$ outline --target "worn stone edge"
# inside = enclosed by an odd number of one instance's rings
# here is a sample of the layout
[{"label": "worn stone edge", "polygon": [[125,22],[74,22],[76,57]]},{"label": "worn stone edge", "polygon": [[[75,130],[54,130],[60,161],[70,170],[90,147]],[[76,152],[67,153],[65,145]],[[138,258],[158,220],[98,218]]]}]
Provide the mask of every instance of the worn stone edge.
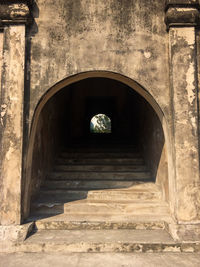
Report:
[{"label": "worn stone edge", "polygon": [[185,27],[191,26],[195,27],[200,25],[200,13],[198,9],[196,8],[189,8],[171,7],[166,11],[165,16],[165,22],[167,26],[167,30],[168,29],[173,26],[180,27],[180,26]]},{"label": "worn stone edge", "polygon": [[170,7],[174,8],[178,7],[183,8],[193,8],[191,7],[195,8],[200,9],[200,5],[199,0],[166,0],[165,3],[165,11],[167,11]]},{"label": "worn stone edge", "polygon": [[200,242],[200,224],[178,224],[170,223],[165,225],[167,226],[165,227],[166,231],[170,234],[175,241],[178,242],[184,243],[191,242],[195,243],[196,242]]},{"label": "worn stone edge", "polygon": [[156,243],[134,242],[76,242],[72,243],[64,242],[57,243],[51,242],[41,242],[37,243],[15,242],[14,243],[8,242],[0,242],[0,252],[3,253],[32,252],[31,253],[57,252],[63,252],[70,253],[74,252],[79,253],[91,253],[95,252],[102,253],[108,252],[125,253],[131,253],[135,252],[140,253],[163,253],[167,252],[176,253],[200,253],[200,242],[193,243],[187,242],[189,243],[168,242],[170,243]]},{"label": "worn stone edge", "polygon": [[9,24],[30,24],[33,20],[33,18],[31,12],[32,1],[23,0],[11,1],[6,1],[0,0],[0,26],[1,26]]},{"label": "worn stone edge", "polygon": [[23,225],[12,225],[8,226],[0,225],[0,242],[21,242],[25,241],[26,239],[33,230],[35,226],[34,222],[30,222]]}]

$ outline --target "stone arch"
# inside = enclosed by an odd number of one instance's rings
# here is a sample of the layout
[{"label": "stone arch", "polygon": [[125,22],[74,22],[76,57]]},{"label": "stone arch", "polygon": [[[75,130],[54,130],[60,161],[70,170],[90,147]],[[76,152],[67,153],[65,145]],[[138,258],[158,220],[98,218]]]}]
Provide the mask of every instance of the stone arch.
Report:
[{"label": "stone arch", "polygon": [[[65,87],[77,82],[90,78],[106,78],[115,80],[120,82],[130,87],[146,100],[150,105],[153,109],[157,115],[161,123],[163,130],[165,140],[166,144],[167,158],[171,160],[171,151],[170,138],[167,124],[166,119],[164,113],[159,105],[151,94],[139,84],[136,81],[121,74],[107,71],[88,71],[71,76],[66,78],[52,86],[41,98],[35,109],[32,121],[30,133],[28,146],[25,161],[24,176],[22,192],[22,218],[26,218],[29,214],[30,202],[30,190],[31,172],[33,156],[33,149],[36,132],[38,122],[41,112],[45,105],[54,95]],[[172,165],[172,161],[168,160],[168,165],[169,183],[173,183],[172,182],[173,171],[170,171]]]}]

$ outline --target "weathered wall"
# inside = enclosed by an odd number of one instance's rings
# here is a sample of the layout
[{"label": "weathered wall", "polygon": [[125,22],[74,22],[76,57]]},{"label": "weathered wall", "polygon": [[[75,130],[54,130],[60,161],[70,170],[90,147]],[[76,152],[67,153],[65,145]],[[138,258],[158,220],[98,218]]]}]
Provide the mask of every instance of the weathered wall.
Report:
[{"label": "weathered wall", "polygon": [[24,25],[14,25],[4,28],[3,45],[3,56],[1,82],[2,82],[0,100],[1,109],[0,114],[0,211],[0,224],[12,224],[20,222],[21,182],[22,165],[23,127],[23,117],[24,87],[24,69],[25,47],[24,38],[25,40],[25,29]]},{"label": "weathered wall", "polygon": [[[199,111],[199,104],[197,83],[196,46],[196,28],[200,25],[199,14],[199,0],[166,0],[157,1],[129,0],[37,0],[33,11],[35,22],[25,39],[25,28],[30,18],[28,5],[31,1],[22,0],[18,5],[11,1],[1,1],[0,17],[4,32],[0,39],[3,50],[1,85],[1,137],[1,180],[0,184],[1,198],[1,224],[15,224],[21,222],[21,186],[24,182],[22,178],[22,162],[23,146],[28,138],[23,126],[23,105],[25,100],[26,121],[30,130],[33,112],[42,95],[55,83],[70,75],[86,71],[105,70],[122,74],[133,79],[143,86],[153,96],[152,100],[162,117],[159,107],[163,110],[165,116],[162,122],[165,131],[169,164],[170,198],[172,213],[179,223],[198,223],[200,218],[199,153],[198,119]],[[25,42],[30,38],[30,59],[28,54],[29,42],[25,52]],[[162,152],[161,157],[162,166],[166,166],[166,159]],[[164,16],[169,31],[168,35],[164,22]],[[30,61],[30,86],[29,81],[29,59]],[[158,102],[158,107],[154,102],[154,98]],[[38,150],[37,144],[35,147],[36,155]],[[43,143],[50,141],[50,136]],[[29,112],[29,99],[30,101],[30,115]],[[170,71],[169,75],[168,64]]]},{"label": "weathered wall", "polygon": [[45,91],[58,81],[73,74],[86,71],[97,70],[104,70],[111,71],[123,74],[135,80],[145,87],[150,92],[166,113],[169,112],[168,60],[168,50],[167,46],[168,38],[164,21],[164,4],[165,0],[158,1],[150,0],[145,1],[137,0],[100,0],[96,1],[86,0],[36,0],[37,5],[34,10],[35,24],[31,32],[32,37],[31,46],[31,63],[30,100],[31,104],[30,121],[32,117],[33,111],[38,101]]},{"label": "weathered wall", "polygon": [[197,98],[198,92],[197,87],[196,52],[196,34],[195,29],[188,26],[189,27],[181,28],[175,27],[170,29],[170,52],[171,82],[171,86],[173,89],[173,105],[174,115],[173,119],[174,125],[174,143],[175,157],[177,200],[177,215],[181,221],[194,220],[200,220],[200,195],[199,172],[199,151],[198,128],[198,103]]}]

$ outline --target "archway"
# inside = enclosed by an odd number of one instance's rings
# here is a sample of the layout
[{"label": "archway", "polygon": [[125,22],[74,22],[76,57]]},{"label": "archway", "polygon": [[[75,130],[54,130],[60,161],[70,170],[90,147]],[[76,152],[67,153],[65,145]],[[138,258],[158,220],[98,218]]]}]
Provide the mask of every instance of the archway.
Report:
[{"label": "archway", "polygon": [[[151,181],[160,184],[162,188],[163,198],[168,199],[168,167],[165,142],[166,130],[166,126],[163,114],[159,106],[150,94],[134,81],[122,75],[110,72],[97,71],[99,72],[92,72],[82,73],[66,79],[53,86],[42,98],[37,107],[33,118],[26,164],[26,178],[24,190],[23,205],[24,217],[28,217],[30,205],[30,200],[35,198],[46,177],[51,170],[57,154],[65,147],[72,145],[79,145],[84,142],[88,145],[88,140],[91,140],[88,124],[92,116],[99,112],[107,114],[112,119],[112,139],[104,140],[100,143],[114,143],[115,146],[119,146],[123,143],[133,146],[137,146],[145,161],[145,163],[151,173]],[[96,138],[92,143],[96,142]]]}]

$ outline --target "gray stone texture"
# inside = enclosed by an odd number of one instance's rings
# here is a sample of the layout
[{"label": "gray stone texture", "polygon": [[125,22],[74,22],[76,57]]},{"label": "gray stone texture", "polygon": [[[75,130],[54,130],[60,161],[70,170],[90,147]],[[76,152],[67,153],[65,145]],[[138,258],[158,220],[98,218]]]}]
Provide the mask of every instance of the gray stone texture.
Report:
[{"label": "gray stone texture", "polygon": [[69,254],[59,253],[18,253],[16,254],[0,254],[0,266],[3,267],[5,266],[10,267],[25,267],[27,266],[34,267],[38,265],[42,267],[48,267],[52,266],[59,267],[64,267],[68,266],[73,267],[108,267],[112,266],[119,267],[170,267],[174,266],[179,267],[199,267],[200,263],[200,254],[176,253],[164,253],[166,254],[158,253],[154,254],[150,253],[146,254],[137,254],[109,253],[101,254],[73,253]]}]

